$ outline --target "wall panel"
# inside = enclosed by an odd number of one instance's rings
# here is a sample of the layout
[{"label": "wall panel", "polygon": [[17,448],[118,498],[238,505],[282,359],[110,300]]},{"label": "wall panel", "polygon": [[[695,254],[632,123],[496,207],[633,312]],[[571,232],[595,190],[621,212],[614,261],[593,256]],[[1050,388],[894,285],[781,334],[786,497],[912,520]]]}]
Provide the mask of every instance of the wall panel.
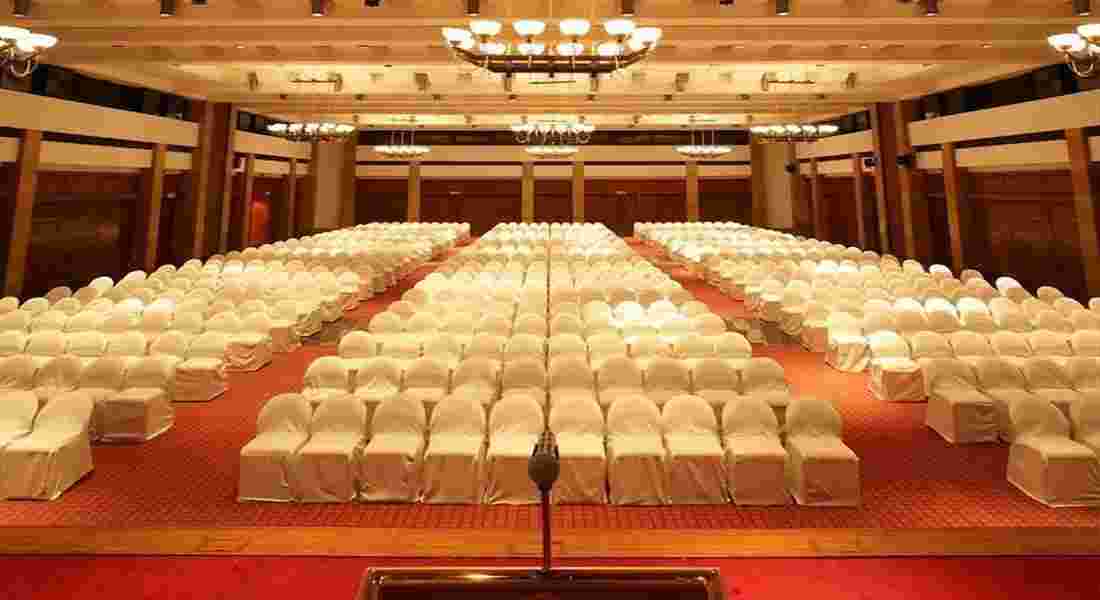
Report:
[{"label": "wall panel", "polygon": [[498,223],[519,221],[521,217],[521,181],[517,179],[476,180],[424,179],[421,184],[422,221],[439,221],[445,215],[447,221],[470,222],[472,235],[481,235]]},{"label": "wall panel", "polygon": [[[386,222],[402,222],[406,220],[408,192],[408,184],[407,179],[364,179],[357,179],[356,190],[356,223]],[[300,190],[307,186],[299,185]]]},{"label": "wall panel", "polygon": [[847,246],[858,246],[858,224],[855,216],[853,178],[849,177],[821,177],[823,188],[823,219],[825,223],[825,231],[828,232],[829,241]]},{"label": "wall panel", "polygon": [[751,223],[752,213],[752,184],[750,179],[740,178],[719,179],[703,178],[699,180],[700,208],[700,216],[702,221],[731,221],[746,224]]},{"label": "wall panel", "polygon": [[[536,177],[534,189],[535,198],[534,209],[534,221],[539,222],[571,222],[573,218],[572,205],[572,182],[568,179],[540,179]],[[571,171],[571,167],[565,167]]]},{"label": "wall panel", "polygon": [[585,221],[590,222],[602,222],[620,236],[632,235],[634,222],[656,222],[670,221],[677,222],[686,220],[686,184],[684,180],[628,180],[586,179],[585,184]]}]

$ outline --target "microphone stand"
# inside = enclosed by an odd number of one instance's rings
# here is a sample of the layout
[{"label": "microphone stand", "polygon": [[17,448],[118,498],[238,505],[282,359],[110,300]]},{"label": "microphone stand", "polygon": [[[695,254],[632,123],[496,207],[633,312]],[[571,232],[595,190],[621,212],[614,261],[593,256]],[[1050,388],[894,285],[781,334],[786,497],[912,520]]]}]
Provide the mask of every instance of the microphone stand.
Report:
[{"label": "microphone stand", "polygon": [[551,529],[551,512],[550,494],[560,472],[560,462],[558,449],[554,434],[546,428],[534,448],[529,463],[529,476],[539,489],[541,497],[542,539],[543,561],[542,567],[539,571],[539,575],[546,577],[550,575],[552,570],[551,553],[552,548]]}]

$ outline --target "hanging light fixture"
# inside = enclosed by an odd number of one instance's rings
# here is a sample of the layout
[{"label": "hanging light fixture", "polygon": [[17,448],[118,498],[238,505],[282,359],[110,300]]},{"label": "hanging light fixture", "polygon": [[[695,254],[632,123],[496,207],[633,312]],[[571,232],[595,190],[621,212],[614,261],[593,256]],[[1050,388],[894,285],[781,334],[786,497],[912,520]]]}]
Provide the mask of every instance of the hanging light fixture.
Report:
[{"label": "hanging light fixture", "polygon": [[731,146],[717,144],[718,129],[711,129],[708,143],[707,129],[697,131],[695,125],[700,121],[693,115],[688,119],[691,128],[690,139],[690,144],[675,146],[675,151],[682,156],[691,160],[707,159],[720,157],[732,151]]},{"label": "hanging light fixture", "polygon": [[512,29],[519,38],[518,43],[510,44],[495,39],[503,29],[502,22],[485,19],[470,20],[468,28],[443,27],[441,33],[457,59],[494,73],[543,73],[551,75],[558,73],[609,74],[638,63],[651,55],[662,35],[661,29],[654,27],[637,27],[631,19],[616,17],[603,22],[603,31],[612,39],[604,41],[594,39],[586,43],[585,39],[593,29],[591,22],[580,18],[568,18],[557,22],[561,38],[556,44],[535,40],[547,31],[547,23],[533,19],[523,19],[512,22]]},{"label": "hanging light fixture", "polygon": [[57,37],[32,32],[26,29],[16,27],[0,26],[0,68],[5,68],[14,76],[20,78],[28,77],[37,67],[42,52],[55,46],[58,41]]},{"label": "hanging light fixture", "polygon": [[1100,23],[1080,25],[1075,32],[1052,35],[1047,38],[1049,45],[1062,54],[1070,68],[1080,78],[1091,78],[1097,74],[1096,67],[1100,57]]},{"label": "hanging light fixture", "polygon": [[517,143],[526,145],[526,152],[537,158],[560,158],[575,155],[579,150],[577,146],[587,144],[596,128],[581,117],[577,121],[563,120],[542,120],[531,122],[525,118],[521,123],[514,124],[511,128]]},{"label": "hanging light fixture", "polygon": [[312,142],[331,142],[340,141],[350,137],[358,131],[354,125],[329,122],[298,122],[294,123],[275,123],[268,125],[268,133],[293,141]]},{"label": "hanging light fixture", "polygon": [[835,134],[839,129],[836,125],[828,124],[818,125],[789,123],[791,124],[782,124],[753,126],[750,131],[756,140],[763,142],[811,142]]},{"label": "hanging light fixture", "polygon": [[415,144],[415,117],[411,117],[405,121],[400,121],[409,123],[410,127],[407,132],[401,129],[396,129],[390,132],[390,140],[388,144],[374,146],[374,151],[387,157],[409,160],[416,160],[428,154],[432,149],[428,146]]}]

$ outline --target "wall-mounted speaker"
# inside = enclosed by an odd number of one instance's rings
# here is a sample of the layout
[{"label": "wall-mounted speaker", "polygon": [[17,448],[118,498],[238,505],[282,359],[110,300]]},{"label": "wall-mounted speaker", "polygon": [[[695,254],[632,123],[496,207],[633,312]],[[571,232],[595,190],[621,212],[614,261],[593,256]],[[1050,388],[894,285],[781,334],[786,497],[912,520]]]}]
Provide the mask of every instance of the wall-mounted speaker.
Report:
[{"label": "wall-mounted speaker", "polygon": [[863,157],[862,160],[863,170],[873,171],[877,166],[877,158],[873,156]]}]

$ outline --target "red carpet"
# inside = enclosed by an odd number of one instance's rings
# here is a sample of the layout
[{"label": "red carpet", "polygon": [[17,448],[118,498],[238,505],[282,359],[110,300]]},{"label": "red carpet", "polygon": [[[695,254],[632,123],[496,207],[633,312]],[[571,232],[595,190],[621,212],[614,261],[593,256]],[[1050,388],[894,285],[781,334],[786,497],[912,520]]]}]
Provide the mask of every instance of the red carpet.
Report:
[{"label": "red carpet", "polygon": [[[275,357],[274,364],[256,373],[232,375],[230,392],[208,404],[178,405],[176,427],[160,438],[144,444],[94,447],[95,472],[55,502],[0,501],[0,526],[68,525],[73,526],[342,526],[420,528],[534,528],[538,513],[536,507],[332,504],[285,505],[235,502],[239,450],[252,436],[260,406],[274,394],[299,389],[306,366],[317,356],[336,353],[334,342]],[[555,512],[556,527],[573,529],[876,528],[930,528],[976,526],[1100,527],[1100,510],[1047,508],[1029,499],[1005,482],[1007,445],[950,446],[923,425],[924,405],[879,403],[866,392],[866,376],[840,373],[824,367],[822,358],[796,348],[755,347],[756,354],[773,356],[783,364],[797,392],[834,399],[845,419],[845,439],[861,457],[864,505],[856,510],[789,507],[745,508],[730,506],[660,507],[563,506]],[[351,318],[363,324],[411,285],[412,280],[361,307]],[[741,307],[700,282],[685,282],[703,300],[723,313]]]},{"label": "red carpet", "polygon": [[[934,600],[1003,598],[1094,599],[1100,596],[1100,582],[1094,577],[1100,558],[971,558],[953,559],[923,558],[919,559],[733,559],[684,562],[650,561],[564,563],[573,566],[663,566],[720,568],[728,600],[789,600],[806,596],[818,600],[888,600],[907,599]],[[176,599],[233,600],[303,598],[322,600],[353,600],[363,571],[370,566],[426,566],[416,561],[374,560],[343,558],[225,558],[44,557],[0,559],[0,572],[5,572],[2,599],[67,600],[74,598],[109,598],[113,600]],[[531,562],[474,561],[432,561],[429,566],[531,566]]]}]

